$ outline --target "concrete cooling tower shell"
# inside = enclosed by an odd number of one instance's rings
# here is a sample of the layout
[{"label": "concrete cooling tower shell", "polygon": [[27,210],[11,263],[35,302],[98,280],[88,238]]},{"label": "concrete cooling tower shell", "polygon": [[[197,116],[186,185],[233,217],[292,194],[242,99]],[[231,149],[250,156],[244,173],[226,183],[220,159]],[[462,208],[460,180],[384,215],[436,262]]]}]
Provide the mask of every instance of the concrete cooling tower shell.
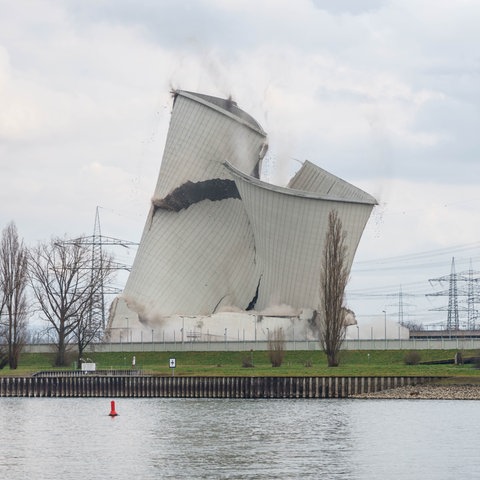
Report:
[{"label": "concrete cooling tower shell", "polygon": [[248,305],[255,292],[254,243],[251,228],[233,179],[222,163],[229,158],[237,167],[254,175],[259,171],[261,160],[266,150],[266,134],[250,116],[243,112],[231,101],[180,91],[175,93],[174,105],[159,176],[150,210],[135,260],[122,296],[113,306],[111,328],[116,328],[128,318],[130,327],[138,320],[145,324],[153,324],[165,315],[176,314],[196,315],[212,313],[223,305]]},{"label": "concrete cooling tower shell", "polygon": [[135,260],[123,293],[112,305],[109,325],[112,336],[126,327],[131,330],[157,329],[171,316],[202,316],[228,310],[244,311],[261,310],[277,305],[286,305],[295,310],[318,308],[321,259],[330,212],[336,209],[347,234],[348,262],[349,267],[372,209],[376,202],[373,197],[307,161],[286,187],[273,186],[260,180],[261,161],[267,149],[266,134],[258,123],[231,100],[176,90],[169,129],[159,175],[149,213]]},{"label": "concrete cooling tower shell", "polygon": [[[320,272],[330,211],[336,210],[346,233],[347,254],[346,267],[350,269],[356,249],[375,202],[371,196],[352,186],[348,189],[355,201],[335,194],[336,190],[343,188],[342,181],[329,173],[326,184],[330,184],[329,193],[322,188],[312,185],[309,192],[275,186],[253,178],[226,164],[234,177],[252,227],[256,250],[257,269],[260,273],[256,310],[263,310],[277,305],[286,304],[298,310],[304,308],[317,308],[320,300]],[[328,174],[323,170],[307,161],[301,169],[307,170],[310,178],[319,173]]]}]

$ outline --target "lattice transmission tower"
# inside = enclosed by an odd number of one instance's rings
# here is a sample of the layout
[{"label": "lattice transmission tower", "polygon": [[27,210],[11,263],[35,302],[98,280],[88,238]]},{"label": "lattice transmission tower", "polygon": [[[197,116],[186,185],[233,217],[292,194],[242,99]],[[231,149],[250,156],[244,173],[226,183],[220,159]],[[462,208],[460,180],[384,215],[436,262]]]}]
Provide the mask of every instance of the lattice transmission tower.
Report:
[{"label": "lattice transmission tower", "polygon": [[[91,247],[91,269],[92,287],[94,283],[93,278],[104,278],[103,272],[105,268],[112,270],[130,270],[130,266],[112,261],[106,262],[106,255],[104,250],[104,246],[119,246],[127,248],[130,246],[138,246],[137,242],[122,240],[102,235],[100,221],[99,208],[97,205],[96,210],[93,235],[89,236],[72,239],[64,242],[66,244],[72,244],[79,243]],[[102,282],[99,289],[92,293],[88,319],[90,324],[93,325],[100,323],[104,330],[106,326],[106,308],[105,295],[120,293],[120,290],[114,288]]]},{"label": "lattice transmission tower", "polygon": [[426,296],[448,296],[448,307],[442,307],[430,309],[434,311],[447,311],[447,330],[459,330],[459,320],[458,297],[457,281],[458,277],[455,271],[455,260],[452,256],[451,271],[449,275],[444,276],[432,279],[429,279],[429,283],[436,282],[443,284],[448,281],[448,290],[444,290],[434,293],[426,294]]},{"label": "lattice transmission tower", "polygon": [[397,308],[398,323],[401,325],[405,325],[405,307],[412,307],[412,304],[405,301],[406,297],[409,297],[413,295],[404,293],[402,286],[400,284],[398,294],[389,294],[389,297],[395,298],[395,302],[388,305]]},{"label": "lattice transmission tower", "polygon": [[478,311],[476,307],[479,300],[479,294],[478,290],[480,278],[480,272],[473,270],[472,266],[472,262],[470,260],[470,267],[468,271],[463,273],[467,280],[467,327],[469,330],[473,330],[477,329]]},{"label": "lattice transmission tower", "polygon": [[[449,275],[444,276],[429,280],[430,283],[437,282],[441,284],[448,283],[448,290],[439,291],[435,293],[427,294],[427,296],[448,296],[448,306],[436,308],[431,310],[438,311],[447,311],[447,330],[460,330],[460,312],[466,312],[466,329],[475,329],[478,316],[478,312],[475,307],[479,297],[478,292],[479,272],[475,272],[471,267],[469,271],[457,274],[455,270],[455,259],[453,256],[451,264],[451,271]],[[459,305],[459,298],[466,298],[466,307],[464,301]]]}]

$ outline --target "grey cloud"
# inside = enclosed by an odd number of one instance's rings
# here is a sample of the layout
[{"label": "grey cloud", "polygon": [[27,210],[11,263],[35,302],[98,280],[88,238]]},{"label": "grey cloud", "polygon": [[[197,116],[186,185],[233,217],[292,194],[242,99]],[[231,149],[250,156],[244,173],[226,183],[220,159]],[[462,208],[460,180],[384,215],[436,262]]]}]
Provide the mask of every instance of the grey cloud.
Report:
[{"label": "grey cloud", "polygon": [[365,0],[361,1],[355,0],[337,0],[333,1],[327,0],[312,0],[313,4],[320,9],[335,15],[342,14],[358,15],[378,10],[384,6],[388,5],[388,0]]},{"label": "grey cloud", "polygon": [[[38,131],[21,121],[21,135],[14,137],[0,130],[3,173],[10,178],[0,196],[8,210],[0,214],[0,226],[13,218],[31,231],[28,236],[73,233],[89,229],[96,203],[121,209],[131,206],[130,189],[135,190],[134,201],[148,203],[154,187],[148,182],[158,174],[170,107],[169,86],[226,96],[232,93],[240,105],[258,118],[273,140],[270,144],[271,153],[287,160],[276,160],[275,169],[296,170],[295,158],[308,159],[354,184],[361,178],[382,182],[385,178],[445,184],[472,185],[480,175],[478,163],[479,146],[477,130],[480,100],[480,60],[472,45],[478,44],[478,4],[372,0],[289,2],[277,2],[145,1],[108,0],[94,3],[76,0],[27,2],[20,0],[5,4],[0,21],[0,48],[4,54],[0,70],[0,99],[5,112],[5,104],[38,106]],[[57,192],[48,188],[49,183],[63,186],[59,194],[69,201],[58,208]],[[88,168],[94,161],[103,167],[95,179],[89,178]],[[81,171],[82,188],[71,176]]]},{"label": "grey cloud", "polygon": [[105,22],[121,25],[128,25],[136,29],[138,33],[151,41],[169,49],[198,51],[222,41],[223,46],[228,45],[235,47],[241,37],[246,44],[251,35],[247,35],[241,29],[241,20],[227,9],[222,10],[205,1],[185,1],[179,2],[174,0],[152,1],[133,2],[126,0],[111,1],[94,3],[75,2],[68,7],[73,21],[86,25]]}]

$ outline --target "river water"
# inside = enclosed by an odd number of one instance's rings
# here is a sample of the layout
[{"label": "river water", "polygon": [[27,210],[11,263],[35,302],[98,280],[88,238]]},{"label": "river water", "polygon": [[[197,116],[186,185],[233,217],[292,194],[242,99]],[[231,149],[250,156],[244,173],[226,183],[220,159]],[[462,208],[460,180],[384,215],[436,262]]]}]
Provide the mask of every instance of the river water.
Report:
[{"label": "river water", "polygon": [[480,403],[475,401],[387,400],[271,400],[185,399],[116,399],[117,417],[110,417],[110,399],[1,398],[0,403],[0,478],[5,480],[42,479],[181,479],[297,479],[430,479],[477,478],[480,474],[480,456],[478,452],[480,417]]}]

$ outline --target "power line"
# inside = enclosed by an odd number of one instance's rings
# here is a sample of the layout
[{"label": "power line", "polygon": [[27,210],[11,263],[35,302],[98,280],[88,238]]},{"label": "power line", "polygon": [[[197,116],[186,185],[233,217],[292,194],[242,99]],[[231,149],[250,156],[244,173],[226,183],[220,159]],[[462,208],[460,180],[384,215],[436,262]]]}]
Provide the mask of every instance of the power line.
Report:
[{"label": "power line", "polygon": [[480,249],[480,242],[474,242],[469,244],[457,245],[440,249],[434,249],[421,252],[406,254],[403,255],[358,261],[354,263],[354,268],[364,266],[393,263],[402,263],[406,261],[412,261],[447,255],[451,256],[454,253],[462,252],[471,250]]}]

